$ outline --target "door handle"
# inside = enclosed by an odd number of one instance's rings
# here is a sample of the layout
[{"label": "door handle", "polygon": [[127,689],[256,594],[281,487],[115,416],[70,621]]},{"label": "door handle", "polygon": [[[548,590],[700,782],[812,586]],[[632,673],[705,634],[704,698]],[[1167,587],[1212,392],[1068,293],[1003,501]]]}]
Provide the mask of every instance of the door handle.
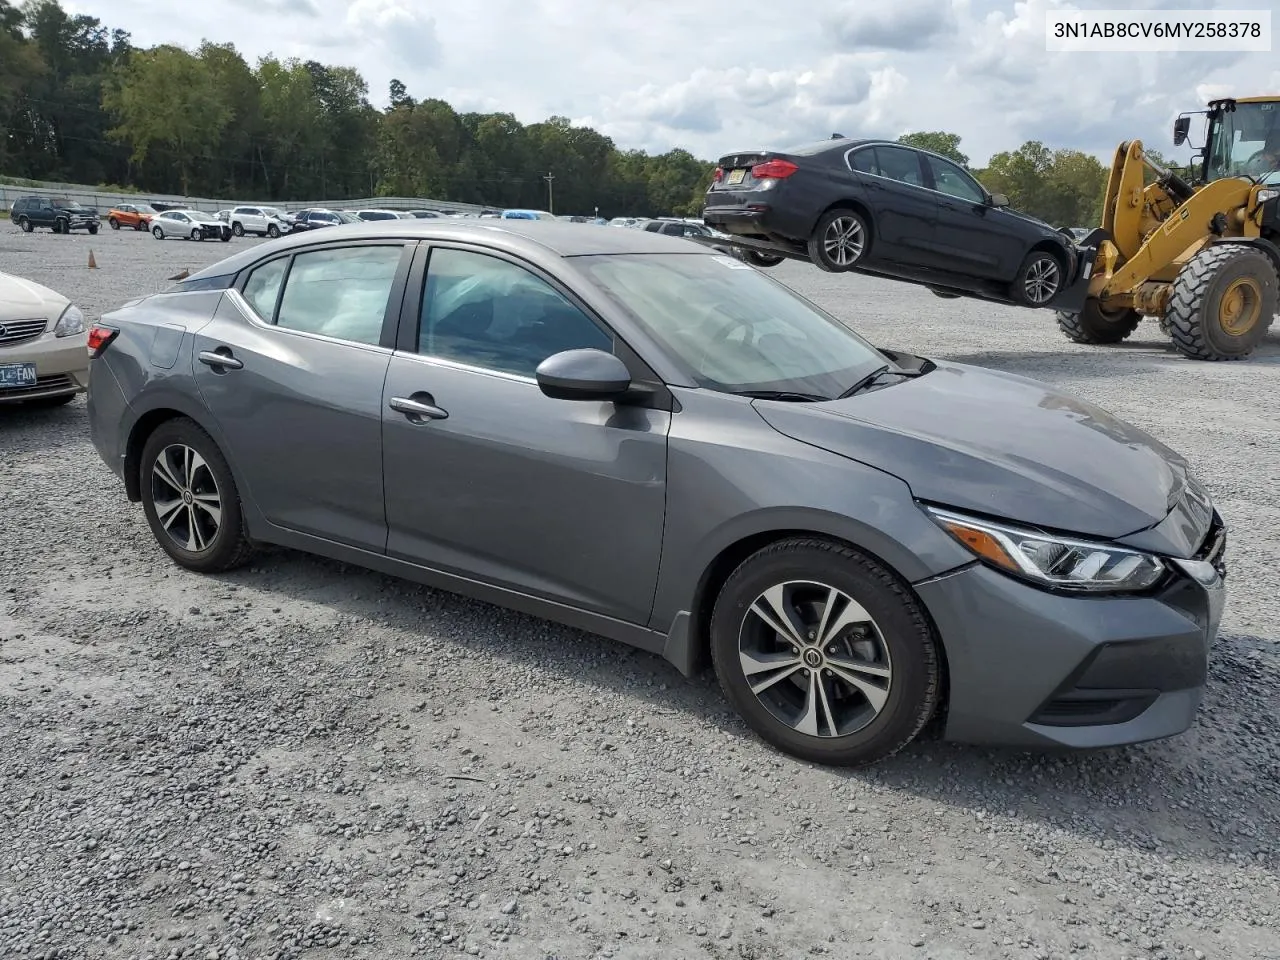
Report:
[{"label": "door handle", "polygon": [[390,408],[404,414],[412,422],[421,424],[425,420],[439,420],[446,419],[449,415],[447,411],[431,402],[425,402],[409,398],[393,397],[389,402]]},{"label": "door handle", "polygon": [[212,367],[218,367],[237,370],[243,368],[243,362],[237,359],[225,347],[218,350],[208,351],[201,351],[198,355],[198,361]]}]

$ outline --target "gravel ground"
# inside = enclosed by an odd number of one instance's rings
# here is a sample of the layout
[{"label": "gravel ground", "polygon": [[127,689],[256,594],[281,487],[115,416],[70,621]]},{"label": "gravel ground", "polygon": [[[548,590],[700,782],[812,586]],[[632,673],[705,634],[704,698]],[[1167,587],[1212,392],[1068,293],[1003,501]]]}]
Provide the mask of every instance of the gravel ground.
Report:
[{"label": "gravel ground", "polygon": [[[1205,706],[1196,728],[1176,740],[1089,755],[1035,755],[921,743],[872,771],[832,771],[792,761],[764,747],[731,715],[709,675],[687,682],[658,658],[539,621],[334,563],[277,550],[232,576],[198,577],[171,566],[87,439],[83,400],[55,412],[0,411],[0,813],[0,957],[33,958],[585,958],[1099,958],[1280,958],[1280,533],[1280,347],[1274,339],[1248,364],[1184,362],[1166,350],[1153,323],[1119,349],[1071,346],[1043,314],[935,298],[916,288],[785,264],[775,274],[886,345],[1021,372],[1067,386],[1131,419],[1191,456],[1233,527],[1231,594]],[[0,224],[0,267],[59,288],[95,315],[246,243],[157,242],[145,234],[25,235]]]}]

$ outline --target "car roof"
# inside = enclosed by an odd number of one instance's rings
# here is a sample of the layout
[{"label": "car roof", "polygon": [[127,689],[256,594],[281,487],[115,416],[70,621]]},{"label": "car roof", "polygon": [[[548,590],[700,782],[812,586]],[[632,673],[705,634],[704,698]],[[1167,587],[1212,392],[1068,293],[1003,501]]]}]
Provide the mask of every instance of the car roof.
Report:
[{"label": "car roof", "polygon": [[553,220],[458,220],[446,218],[372,221],[335,226],[324,230],[322,238],[311,232],[291,234],[246,249],[191,275],[187,281],[224,276],[241,270],[272,254],[319,244],[327,245],[348,240],[402,239],[411,241],[476,242],[511,253],[535,255],[539,253],[565,257],[611,254],[681,253],[697,255],[717,252],[682,238],[636,230],[595,231],[584,229],[583,225]]}]

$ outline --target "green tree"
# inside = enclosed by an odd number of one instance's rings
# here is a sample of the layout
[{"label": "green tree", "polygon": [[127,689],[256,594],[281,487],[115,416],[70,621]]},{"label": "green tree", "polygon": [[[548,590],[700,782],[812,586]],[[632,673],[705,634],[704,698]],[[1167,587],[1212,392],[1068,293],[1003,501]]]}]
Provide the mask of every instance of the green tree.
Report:
[{"label": "green tree", "polygon": [[160,146],[169,148],[177,166],[179,184],[183,194],[189,194],[191,174],[218,145],[231,112],[211,73],[203,63],[186,50],[176,46],[162,45],[133,55],[116,70],[104,94],[103,104],[119,121],[108,133],[111,137],[132,147],[131,161],[144,164],[153,148]]},{"label": "green tree", "polygon": [[948,158],[961,165],[967,167],[970,159],[958,149],[962,138],[956,134],[938,131],[931,132],[917,132],[904,134],[899,137],[897,142],[906,145],[929,151]]}]

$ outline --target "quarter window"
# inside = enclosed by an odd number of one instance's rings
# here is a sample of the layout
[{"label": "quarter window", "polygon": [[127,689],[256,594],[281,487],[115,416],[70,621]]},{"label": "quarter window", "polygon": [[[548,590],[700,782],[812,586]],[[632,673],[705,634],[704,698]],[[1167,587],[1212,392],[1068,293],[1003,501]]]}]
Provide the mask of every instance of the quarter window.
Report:
[{"label": "quarter window", "polygon": [[387,306],[403,251],[402,245],[386,246],[361,246],[313,251],[296,255],[288,274],[276,321],[279,327],[376,346],[380,341]]},{"label": "quarter window", "polygon": [[548,283],[521,266],[493,256],[457,250],[437,249],[431,253],[423,299],[418,353],[496,371],[532,377],[541,361],[563,350],[582,348],[614,349],[612,337]]},{"label": "quarter window", "polygon": [[985,193],[973,179],[956,165],[936,157],[927,156],[926,160],[930,167],[934,182],[934,186],[937,191],[950,196],[983,204],[986,199]]},{"label": "quarter window", "polygon": [[243,297],[258,315],[262,319],[269,323],[273,322],[278,295],[288,261],[287,256],[271,261],[255,269],[250,273],[243,290]]}]

